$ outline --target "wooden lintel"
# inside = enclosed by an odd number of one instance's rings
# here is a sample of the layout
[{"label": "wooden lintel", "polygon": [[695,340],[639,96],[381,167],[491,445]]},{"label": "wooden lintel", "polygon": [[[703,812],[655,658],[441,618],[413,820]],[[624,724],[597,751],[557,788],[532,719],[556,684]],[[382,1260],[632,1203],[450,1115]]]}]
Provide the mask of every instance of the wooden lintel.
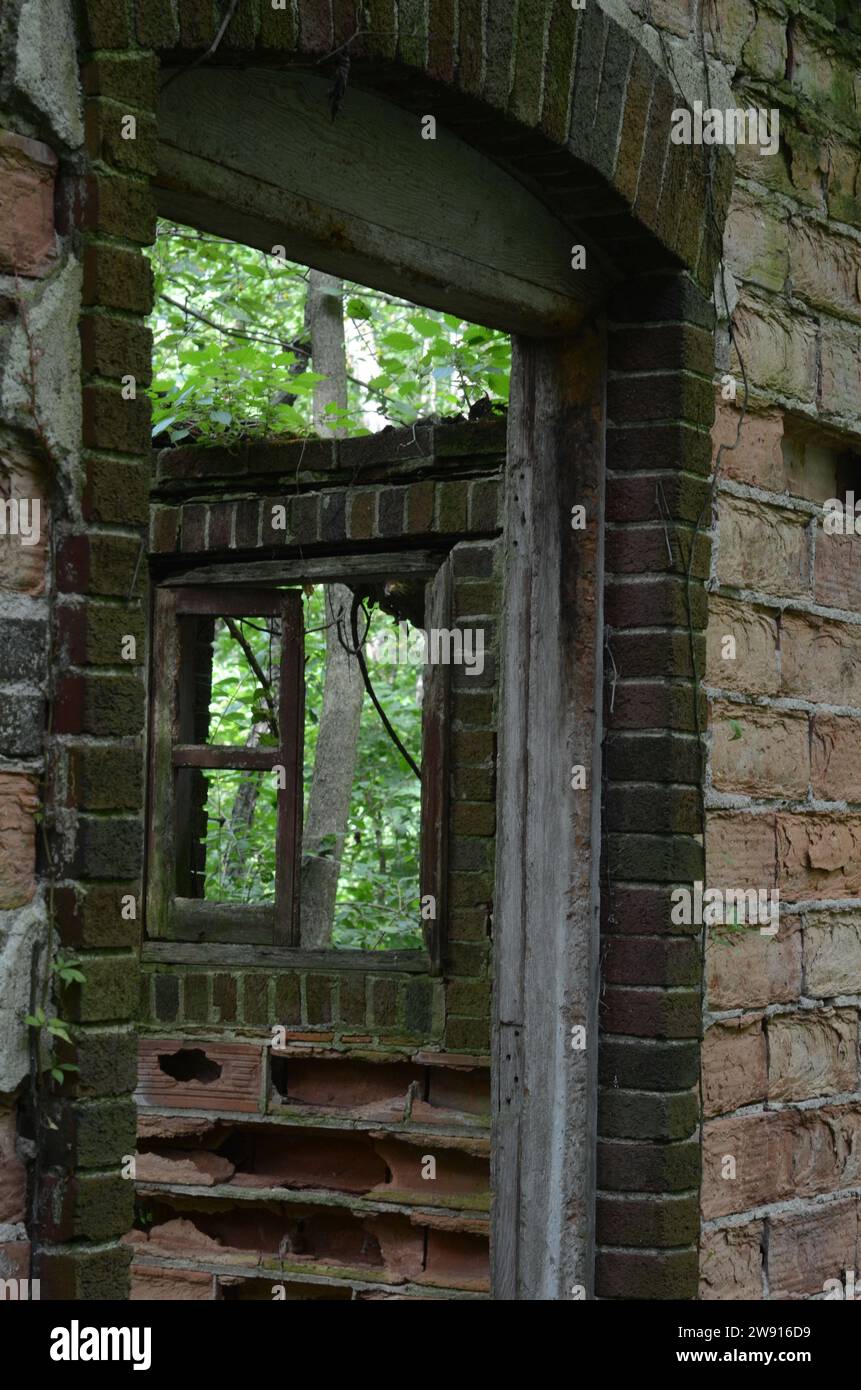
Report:
[{"label": "wooden lintel", "polygon": [[373,94],[355,88],[336,122],[331,120],[327,98],[329,79],[320,74],[289,70],[211,68],[193,72],[163,90],[158,115],[159,143],[156,201],[161,215],[266,251],[282,245],[288,258],[495,328],[557,337],[573,332],[601,296],[600,268],[572,269],[572,231],[509,174],[439,124],[435,139],[423,139],[420,118]]}]

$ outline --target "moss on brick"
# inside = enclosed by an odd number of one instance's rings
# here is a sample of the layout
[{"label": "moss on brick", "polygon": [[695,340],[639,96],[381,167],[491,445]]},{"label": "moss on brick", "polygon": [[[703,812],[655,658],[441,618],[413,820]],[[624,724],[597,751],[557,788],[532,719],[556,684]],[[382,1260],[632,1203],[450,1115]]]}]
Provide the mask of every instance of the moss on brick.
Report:
[{"label": "moss on brick", "polygon": [[270,976],[263,974],[245,974],[243,978],[242,995],[242,1017],[245,1022],[251,1024],[267,1024],[271,1022],[271,1011],[269,1003],[269,994]]},{"label": "moss on brick", "polygon": [[57,1043],[57,1060],[77,1065],[78,1071],[68,1075],[64,1084],[70,1094],[84,1098],[121,1095],[134,1089],[137,1073],[137,1042],[134,1032],[103,1026],[73,1028],[71,1043]]},{"label": "moss on brick", "polygon": [[132,1257],[132,1250],[119,1244],[95,1250],[80,1248],[73,1250],[43,1252],[40,1259],[41,1293],[43,1298],[59,1301],[77,1302],[102,1301],[126,1301],[129,1296],[129,1268]]},{"label": "moss on brick", "polygon": [[140,930],[139,920],[124,920],[123,915],[123,899],[133,897],[138,908],[140,903],[139,885],[135,883],[93,884],[57,887],[54,891],[54,907],[61,940],[65,946],[92,948],[114,948],[132,945],[137,940]]},{"label": "moss on brick", "polygon": [[87,521],[110,524],[144,525],[148,518],[149,464],[91,456],[86,459],[86,479],[82,504],[83,515]]},{"label": "moss on brick", "polygon": [[371,979],[372,1020],[375,1025],[383,1027],[394,1027],[399,1021],[399,1011],[398,986],[396,981],[384,978]]},{"label": "moss on brick", "polygon": [[155,1008],[155,1017],[159,1022],[168,1023],[176,1021],[179,1013],[179,979],[174,975],[161,972],[155,976],[154,988]]},{"label": "moss on brick", "polygon": [[452,1051],[474,1052],[483,1053],[488,1050],[490,1042],[490,1028],[488,1020],[476,1018],[459,1018],[449,1016],[446,1022],[444,1035],[446,1048]]},{"label": "moss on brick", "polygon": [[132,108],[149,110],[155,107],[157,99],[157,81],[158,67],[155,55],[148,53],[131,53],[103,55],[85,64],[81,71],[81,78],[84,92],[87,96],[99,96],[113,99]]},{"label": "moss on brick", "polygon": [[131,40],[131,32],[128,0],[85,0],[82,9],[85,26],[85,35],[93,49],[127,49]]},{"label": "moss on brick", "polygon": [[137,749],[118,746],[100,746],[86,745],[72,750],[70,756],[71,795],[75,803],[83,810],[106,810],[140,809],[143,783],[143,754]]},{"label": "moss on brick", "polygon": [[366,978],[364,974],[343,974],[339,980],[339,1000],[338,1017],[343,1023],[352,1024],[361,1024],[365,1022],[366,1016]]},{"label": "moss on brick", "polygon": [[150,384],[152,377],[152,332],[147,326],[99,313],[90,313],[82,319],[80,327],[84,369],[96,375],[117,379],[132,376],[137,389],[143,390]]},{"label": "moss on brick", "polygon": [[[124,1155],[134,1153],[136,1142],[136,1110],[132,1099],[83,1100],[69,1105],[63,1116],[62,1128],[58,1133],[61,1138],[65,1136],[70,1144],[72,1160],[78,1168],[104,1168],[116,1166]],[[68,1159],[64,1158],[62,1162],[64,1167]]]},{"label": "moss on brick", "polygon": [[86,247],[84,257],[84,280],[83,301],[85,305],[119,309],[145,315],[151,311],[153,300],[153,280],[151,267],[147,259],[138,250],[102,244],[91,244]]},{"label": "moss on brick", "polygon": [[186,1022],[195,1023],[204,1023],[209,1021],[210,1008],[209,1003],[209,985],[210,977],[205,974],[186,974],[183,981],[183,1017]]},{"label": "moss on brick", "polygon": [[289,974],[281,971],[276,977],[275,986],[275,1022],[281,1026],[302,1023],[300,977],[296,974]]},{"label": "moss on brick", "polygon": [[213,1008],[216,1022],[234,1022],[237,1017],[237,981],[234,976],[224,973],[219,973],[213,976]]},{"label": "moss on brick", "polygon": [[145,455],[150,447],[151,406],[148,398],[140,393],[135,399],[125,399],[119,387],[89,383],[83,390],[83,442],[88,449]]},{"label": "moss on brick", "polygon": [[138,1001],[137,962],[132,954],[100,955],[85,954],[80,957],[80,968],[86,981],[68,987],[64,992],[62,1013],[64,1017],[82,1023],[132,1019],[135,1014]]},{"label": "moss on brick", "polygon": [[[154,116],[141,110],[130,111],[125,103],[99,98],[90,98],[85,104],[85,125],[87,149],[92,157],[121,172],[143,176],[155,175],[157,167],[157,130]],[[131,115],[135,117],[134,138],[124,137],[123,131],[133,129],[124,118]]]},{"label": "moss on brick", "polygon": [[312,1025],[328,1023],[332,1020],[332,991],[334,980],[332,976],[312,974],[307,974],[305,981],[305,994],[306,1000],[307,1022]]}]

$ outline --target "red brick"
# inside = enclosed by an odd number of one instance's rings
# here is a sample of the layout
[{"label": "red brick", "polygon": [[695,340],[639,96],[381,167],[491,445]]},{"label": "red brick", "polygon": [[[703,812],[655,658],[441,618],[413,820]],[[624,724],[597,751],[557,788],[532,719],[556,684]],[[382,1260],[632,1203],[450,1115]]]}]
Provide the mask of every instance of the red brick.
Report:
[{"label": "red brick", "polygon": [[14,1110],[0,1114],[0,1223],[16,1223],[25,1220],[27,1177],[25,1166],[18,1157],[16,1150],[16,1116]]},{"label": "red brick", "polygon": [[[139,1104],[170,1107],[233,1110],[239,1112],[256,1112],[259,1108],[261,1057],[261,1047],[249,1044],[147,1040],[140,1042]],[[166,1055],[172,1068],[177,1066],[177,1055],[185,1053],[178,1063],[190,1076],[186,1081],[163,1070],[160,1059]]]},{"label": "red brick", "polygon": [[787,612],[783,617],[781,635],[782,680],[781,693],[815,702],[857,707],[861,705],[861,627],[828,620],[817,616]]},{"label": "red brick", "polygon": [[774,1016],[769,1019],[766,1028],[768,1039],[768,1100],[797,1101],[856,1091],[858,1084],[858,1017],[855,1009],[821,1009]]},{"label": "red brick", "polygon": [[216,1154],[172,1149],[167,1153],[146,1152],[136,1155],[135,1177],[138,1182],[159,1182],[182,1183],[197,1186],[211,1186],[229,1181],[235,1171],[234,1163]]},{"label": "red brick", "polygon": [[806,797],[810,775],[809,760],[808,717],[805,713],[718,702],[712,707],[710,724],[712,736],[711,760],[713,785],[716,790],[765,797]]},{"label": "red brick", "polygon": [[815,571],[815,599],[820,605],[861,612],[861,536],[853,534],[848,535],[830,534],[819,526],[816,532]]},{"label": "red brick", "polygon": [[[775,694],[780,686],[777,658],[777,625],[775,617],[769,611],[731,600],[713,598],[710,602],[707,635],[707,657],[706,678],[709,684],[717,688],[751,694]],[[735,656],[726,656],[724,642],[729,636],[735,639]]]},{"label": "red brick", "polygon": [[795,1001],[801,994],[802,936],[798,920],[783,916],[775,936],[762,935],[757,925],[741,931],[713,927],[709,929],[706,951],[707,998],[709,1009],[718,1010],[761,1008],[773,1003]]},{"label": "red brick", "polygon": [[56,240],[54,222],[54,186],[58,158],[46,144],[9,131],[0,131],[0,271],[27,277],[44,277],[56,262]]},{"label": "red brick", "polygon": [[682,989],[610,987],[603,992],[602,1028],[607,1033],[644,1037],[684,1038],[698,1036],[700,1027],[699,992],[692,990]]},{"label": "red brick", "polygon": [[30,1275],[30,1261],[31,1247],[29,1242],[24,1240],[0,1243],[0,1279],[27,1280]]},{"label": "red brick", "polygon": [[759,1300],[763,1297],[762,1248],[763,1222],[757,1221],[744,1226],[704,1231],[701,1250],[701,1279],[699,1297],[704,1300]]},{"label": "red brick", "polygon": [[835,1278],[843,1281],[846,1270],[857,1268],[857,1249],[858,1204],[854,1198],[825,1205],[803,1214],[772,1218],[769,1222],[767,1266],[770,1296],[776,1299],[802,1298],[808,1295],[822,1294],[826,1280]]},{"label": "red brick", "polygon": [[[842,1188],[853,1188],[861,1182],[861,1107],[857,1103],[804,1111],[790,1110],[764,1112],[707,1122],[704,1133],[703,1213],[706,1220],[797,1197],[810,1197]],[[721,1179],[721,1163],[726,1154],[736,1159],[736,1179]]]},{"label": "red brick", "polygon": [[861,892],[861,816],[810,814],[787,814],[777,816],[777,843],[778,883],[782,897],[796,900],[816,898],[841,898],[858,896]]},{"label": "red brick", "polygon": [[733,1119],[719,1119],[707,1123],[704,1128],[702,1209],[706,1220],[777,1201],[795,1195],[792,1166],[792,1116],[787,1112],[766,1112]]},{"label": "red brick", "polygon": [[742,812],[724,811],[711,811],[707,817],[706,850],[708,887],[765,890],[775,885],[775,816],[771,814],[756,815]]},{"label": "red brick", "polygon": [[214,1298],[213,1285],[214,1279],[212,1274],[178,1269],[153,1267],[133,1264],[130,1301],[209,1301]]},{"label": "red brick", "polygon": [[721,495],[718,510],[718,536],[717,577],[721,584],[782,597],[808,595],[810,588],[810,549],[807,516],[754,501]]},{"label": "red brick", "polygon": [[0,773],[0,909],[6,910],[23,905],[31,900],[35,891],[34,869],[35,864],[36,823],[35,816],[40,804],[36,785],[32,778],[16,774]]},{"label": "red brick", "polygon": [[724,446],[720,458],[720,471],[722,476],[775,492],[782,492],[785,485],[785,471],[781,446],[783,434],[783,418],[778,412],[759,414],[747,411],[739,434],[740,408],[735,404],[723,401],[718,393],[715,422],[712,433],[716,463],[719,449]]},{"label": "red brick", "polygon": [[811,778],[814,797],[822,799],[861,802],[861,720],[850,717],[816,714],[812,721],[811,752]]},{"label": "red brick", "polygon": [[705,1112],[709,1116],[728,1113],[743,1106],[766,1100],[767,1093],[767,1064],[766,1039],[761,1015],[752,1018],[736,1019],[712,1026],[705,1034],[702,1049],[702,1066]]}]

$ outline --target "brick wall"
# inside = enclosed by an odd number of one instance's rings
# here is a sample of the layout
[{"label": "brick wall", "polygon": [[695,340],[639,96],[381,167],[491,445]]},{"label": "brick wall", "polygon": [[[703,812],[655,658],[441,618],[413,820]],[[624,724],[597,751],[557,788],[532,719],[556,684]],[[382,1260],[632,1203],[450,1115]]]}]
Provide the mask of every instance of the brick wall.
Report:
[{"label": "brick wall", "polygon": [[[702,1079],[705,1118],[702,1212],[701,1297],[709,1299],[821,1297],[824,1281],[857,1267],[859,1177],[853,1151],[861,1113],[858,1058],[861,909],[858,751],[858,540],[823,532],[823,502],[858,486],[861,428],[861,222],[857,93],[861,38],[853,7],[709,0],[706,42],[741,104],[780,109],[780,151],[772,158],[740,145],[724,247],[733,342],[720,298],[715,380],[730,372],[741,382],[741,357],[750,387],[747,415],[718,394],[713,458],[720,456],[709,601],[707,687],[710,731],[706,876],[709,885],[780,890],[780,927],[775,937],[718,926],[708,929]],[[693,7],[677,1],[651,8],[672,54],[699,43]],[[736,656],[726,659],[721,639],[735,636]]]},{"label": "brick wall", "polygon": [[[498,604],[500,596],[500,484],[505,448],[505,423],[491,421],[404,429],[353,441],[251,443],[237,450],[194,447],[162,451],[157,457],[150,527],[151,560],[158,577],[218,563],[418,548],[452,556],[453,622],[483,629],[486,657],[481,675],[453,668],[448,732],[450,784],[442,973],[383,971],[371,952],[363,969],[342,970],[335,950],[310,967],[232,965],[213,944],[196,964],[184,964],[182,947],[159,942],[155,960],[145,944],[141,982],[138,1199],[147,1216],[130,1238],[135,1250],[133,1298],[176,1285],[178,1261],[185,1274],[211,1276],[207,1288],[192,1279],[194,1297],[222,1297],[229,1286],[249,1297],[271,1298],[273,1282],[284,1284],[291,1298],[344,1290],[364,1299],[377,1287],[395,1297],[468,1296],[487,1292],[490,955],[493,886]],[[195,1050],[222,1072],[214,1081],[176,1080],[159,1062]],[[286,530],[272,531],[272,506],[287,508]],[[211,1184],[206,1201],[196,1205],[188,1190]],[[274,1025],[286,1029],[285,1047],[271,1047]],[[421,1175],[428,1156],[437,1165],[433,1180]],[[308,1185],[317,1193],[313,1207],[301,1195]],[[194,1121],[202,1106],[212,1115],[204,1125]],[[192,1127],[173,1133],[183,1112]],[[247,1217],[237,1217],[237,1193]]]},{"label": "brick wall", "polygon": [[[14,599],[3,615],[37,624],[12,671],[4,811],[23,854],[6,867],[14,917],[3,923],[1,983],[21,976],[32,937],[48,938],[32,876],[36,780],[45,774],[48,810],[42,883],[50,884],[61,943],[83,958],[86,981],[63,1002],[80,1074],[68,1076],[45,1154],[44,1295],[122,1296],[129,1252],[116,1239],[129,1222],[130,1185],[118,1176],[131,1139],[137,925],[118,911],[124,897],[139,898],[144,643],[134,670],[116,660],[117,633],[140,636],[147,570],[139,561],[148,477],[148,410],[139,388],[148,380],[150,279],[139,247],[153,237],[155,51],[182,65],[198,57],[219,24],[216,0],[89,0],[81,6],[79,81],[70,13],[64,5],[52,30],[39,22],[40,0],[11,0],[1,97],[25,164],[15,175],[31,222],[24,248],[7,233],[0,330],[15,366],[4,393],[6,470],[51,495],[55,554],[41,599],[39,547],[1,560]],[[393,82],[400,103],[420,111],[439,101],[451,128],[500,160],[550,205],[578,241],[586,226],[610,283],[638,275],[615,296],[608,468],[609,619],[621,676],[608,695],[606,905],[599,1291],[604,1297],[690,1295],[695,1287],[696,1105],[699,966],[688,940],[668,929],[668,885],[700,871],[702,848],[694,811],[697,696],[689,652],[680,637],[679,539],[693,532],[706,490],[702,437],[713,417],[702,346],[712,330],[709,295],[731,168],[719,150],[710,207],[704,157],[669,143],[669,116],[676,99],[660,58],[639,44],[639,20],[622,25],[596,2],[585,10],[510,0],[489,7],[371,3],[373,33],[356,50],[382,92]],[[482,979],[486,951],[485,868],[466,855],[462,901],[455,886],[448,1014],[437,1007],[440,983],[375,978],[353,995],[326,970],[300,978],[146,965],[143,999],[166,1046],[181,1028],[207,1042],[229,1022],[233,1044],[265,1057],[254,1036],[285,1007],[295,1015],[293,1047],[337,1052],[360,1014],[376,1062],[394,1046],[420,1073],[411,1077],[431,1108],[470,1117],[480,1108],[479,1056],[487,1028]],[[227,32],[218,61],[279,61],[296,50],[315,60],[357,29],[356,5],[300,0],[277,13],[264,3],[243,5]],[[404,524],[487,538],[484,484],[439,478],[434,496],[403,479]],[[473,709],[454,734],[463,774],[454,834],[485,840],[493,786],[488,717]],[[256,505],[207,517],[198,499],[183,516],[166,503],[152,544],[196,558],[219,533],[234,550],[258,540]],[[461,1210],[457,1231],[424,1218],[423,1237],[436,1284],[473,1293],[481,1216],[470,1229]],[[313,512],[311,544],[386,537],[389,515],[373,508],[373,488],[323,511],[324,486],[301,499]],[[145,1153],[161,1142],[191,1151],[213,1178],[213,1156],[247,1173],[249,1146],[266,1149],[251,1121],[215,1138],[182,1115],[167,1134],[143,1136]],[[202,1268],[158,1274],[141,1276],[177,1297],[243,1296],[241,1287]],[[18,301],[22,284],[38,328],[44,410],[27,412],[27,341]],[[377,1270],[402,1267],[422,1290],[403,1224],[413,1225],[407,1200]],[[221,1231],[197,1230],[207,1258],[250,1247],[250,1226],[239,1221]],[[655,1],[654,16],[682,46],[691,34],[687,6]],[[377,1203],[380,1154],[363,1138],[355,1162],[368,1179],[361,1200]],[[843,199],[855,197],[850,135],[835,158]],[[702,630],[706,546],[694,569],[692,629]],[[458,1162],[482,1158],[484,1140],[467,1117]],[[345,1079],[339,1113],[361,1105],[367,1075]],[[4,1098],[4,1145],[12,1143],[9,1113],[27,1066],[22,1059]],[[41,709],[49,636],[55,674],[47,723]],[[438,1043],[471,1060],[439,1067]],[[120,117],[137,117],[136,140],[120,138]],[[294,1252],[302,1234],[290,1228],[278,1240]],[[809,147],[798,141],[797,167],[812,167]],[[145,1227],[171,1223],[154,1204]],[[9,1209],[20,1211],[20,1170],[16,1177]],[[8,1223],[15,1245],[23,1232],[16,1214]],[[15,1029],[27,1005],[13,999]],[[344,1230],[332,1248],[353,1249]],[[393,56],[408,69],[382,71]],[[194,1234],[179,1224],[180,1248]]]},{"label": "brick wall", "polygon": [[[646,277],[611,301],[607,449],[607,572],[605,611],[608,654],[605,708],[604,869],[602,876],[602,961],[596,1286],[600,1298],[689,1298],[696,1285],[699,1169],[699,1057],[701,962],[696,937],[671,923],[671,885],[703,873],[700,729],[704,722],[695,675],[702,668],[710,539],[695,532],[708,498],[710,439],[706,426],[712,408],[713,306],[687,277]],[[685,579],[692,545],[694,552],[690,583]]]}]

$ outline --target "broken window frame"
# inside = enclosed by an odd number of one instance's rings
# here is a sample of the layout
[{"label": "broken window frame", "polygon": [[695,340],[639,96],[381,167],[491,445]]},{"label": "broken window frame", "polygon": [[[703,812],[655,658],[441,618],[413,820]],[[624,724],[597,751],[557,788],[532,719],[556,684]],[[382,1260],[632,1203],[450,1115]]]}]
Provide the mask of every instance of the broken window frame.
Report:
[{"label": "broken window frame", "polygon": [[[298,869],[301,851],[301,775],[297,761],[301,751],[304,696],[301,592],[294,590],[229,590],[214,586],[173,590],[161,588],[156,593],[151,751],[151,805],[147,891],[148,934],[179,940],[226,940],[231,942],[293,944],[298,942]],[[274,903],[245,904],[213,901],[180,895],[179,873],[183,860],[181,837],[191,829],[179,803],[178,773],[187,768],[273,772],[284,767],[285,789],[279,789],[276,828],[276,878]],[[261,616],[281,619],[281,639],[277,745],[250,749],[197,742],[193,736],[193,633],[197,618],[244,618]]]},{"label": "broken window frame", "polygon": [[[306,583],[351,582],[369,578],[422,577],[425,581],[425,622],[428,629],[449,627],[451,614],[451,574],[448,556],[427,552],[402,552],[389,555],[320,557],[298,562],[263,561],[221,565],[170,577],[154,588],[144,946],[144,959],[189,963],[260,964],[429,972],[436,975],[442,971],[447,875],[450,677],[447,665],[425,665],[423,681],[419,898],[433,898],[436,917],[421,923],[425,947],[413,950],[309,949],[301,948],[299,879],[304,801],[302,753],[304,730],[304,642],[301,586]],[[279,791],[278,836],[287,846],[291,863],[279,865],[275,904],[242,904],[185,898],[177,896],[176,775],[181,767],[266,769],[278,765],[285,767],[285,788]],[[182,621],[207,616],[253,617],[282,616],[281,678],[279,688],[279,746],[249,750],[191,743],[181,738]]]}]

